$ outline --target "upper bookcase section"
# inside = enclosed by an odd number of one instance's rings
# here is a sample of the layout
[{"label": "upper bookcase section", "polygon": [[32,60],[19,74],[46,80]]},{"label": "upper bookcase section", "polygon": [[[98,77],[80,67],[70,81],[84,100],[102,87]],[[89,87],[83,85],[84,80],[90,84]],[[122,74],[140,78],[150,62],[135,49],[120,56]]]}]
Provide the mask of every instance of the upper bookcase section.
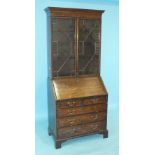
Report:
[{"label": "upper bookcase section", "polygon": [[48,15],[48,54],[48,68],[49,77],[54,77],[54,78],[70,76],[77,76],[75,77],[82,76],[98,76],[100,73],[100,64],[101,42],[101,14],[105,11],[97,10],[74,9],[60,8],[47,8],[46,11]]},{"label": "upper bookcase section", "polygon": [[79,17],[94,18],[100,18],[102,13],[105,11],[103,10],[97,10],[81,9],[65,8],[49,7],[44,10],[48,13],[49,16],[58,17]]}]

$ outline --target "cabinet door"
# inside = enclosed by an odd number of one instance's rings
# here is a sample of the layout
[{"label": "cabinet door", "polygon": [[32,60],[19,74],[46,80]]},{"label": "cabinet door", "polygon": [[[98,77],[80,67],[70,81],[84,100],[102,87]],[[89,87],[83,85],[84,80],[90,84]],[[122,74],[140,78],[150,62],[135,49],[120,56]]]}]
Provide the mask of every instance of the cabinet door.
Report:
[{"label": "cabinet door", "polygon": [[75,74],[75,19],[71,18],[62,18],[54,17],[56,18],[52,18],[52,61],[53,77],[64,76],[74,76]]},{"label": "cabinet door", "polygon": [[99,61],[100,55],[100,20],[94,19],[80,19],[79,24],[79,53],[79,75],[85,75],[89,74],[95,75],[99,73],[99,65],[100,59]]}]

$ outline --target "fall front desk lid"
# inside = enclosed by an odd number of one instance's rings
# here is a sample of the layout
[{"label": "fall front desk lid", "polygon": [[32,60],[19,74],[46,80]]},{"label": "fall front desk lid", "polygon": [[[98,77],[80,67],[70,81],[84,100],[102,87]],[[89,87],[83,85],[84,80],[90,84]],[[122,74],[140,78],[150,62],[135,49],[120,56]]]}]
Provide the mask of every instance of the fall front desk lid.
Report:
[{"label": "fall front desk lid", "polygon": [[76,77],[68,78],[61,78],[53,79],[53,84],[55,92],[56,98],[56,100],[61,100],[77,98],[84,97],[94,96],[107,95],[107,92],[105,87],[100,77],[94,76],[96,77],[82,77],[74,78]]}]

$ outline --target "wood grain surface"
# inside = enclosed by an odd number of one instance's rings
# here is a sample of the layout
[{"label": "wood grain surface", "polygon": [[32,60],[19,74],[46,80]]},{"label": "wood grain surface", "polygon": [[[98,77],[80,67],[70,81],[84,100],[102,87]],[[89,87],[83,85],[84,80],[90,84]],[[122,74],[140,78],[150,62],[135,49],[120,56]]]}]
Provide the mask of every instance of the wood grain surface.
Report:
[{"label": "wood grain surface", "polygon": [[54,79],[53,82],[54,88],[56,95],[56,99],[59,100],[69,99],[83,97],[95,96],[102,95],[107,95],[107,92],[104,86],[101,82],[99,77],[82,77],[76,78],[72,77],[74,78],[68,78]]}]

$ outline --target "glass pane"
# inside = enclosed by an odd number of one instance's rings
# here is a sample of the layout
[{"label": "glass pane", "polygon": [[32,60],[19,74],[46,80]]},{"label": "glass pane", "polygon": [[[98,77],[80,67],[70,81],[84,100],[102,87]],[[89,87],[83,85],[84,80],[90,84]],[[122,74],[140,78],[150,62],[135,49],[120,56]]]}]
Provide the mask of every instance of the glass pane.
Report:
[{"label": "glass pane", "polygon": [[80,75],[87,74],[97,74],[99,71],[99,62],[100,44],[100,22],[99,20],[89,19],[81,19],[80,22],[79,29],[80,27],[79,34],[79,73]]},{"label": "glass pane", "polygon": [[52,21],[52,52],[53,56],[52,60],[53,70],[53,76],[70,76],[75,75],[75,41],[74,37],[75,31],[75,20],[70,18],[54,18]]}]

